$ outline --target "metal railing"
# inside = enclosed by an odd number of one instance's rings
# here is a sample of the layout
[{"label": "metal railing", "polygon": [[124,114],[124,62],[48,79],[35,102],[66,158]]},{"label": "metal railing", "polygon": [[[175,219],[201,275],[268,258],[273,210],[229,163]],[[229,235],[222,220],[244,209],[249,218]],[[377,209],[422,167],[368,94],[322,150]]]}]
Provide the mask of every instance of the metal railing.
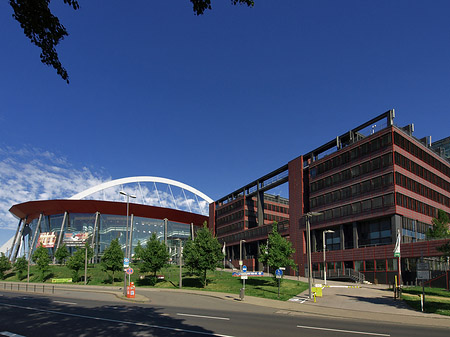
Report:
[{"label": "metal railing", "polygon": [[[350,279],[355,282],[359,283],[363,283],[365,280],[365,275],[353,269],[345,268],[347,269],[327,270],[327,279]],[[320,271],[313,271],[313,278],[319,278],[324,279],[323,270]]]}]

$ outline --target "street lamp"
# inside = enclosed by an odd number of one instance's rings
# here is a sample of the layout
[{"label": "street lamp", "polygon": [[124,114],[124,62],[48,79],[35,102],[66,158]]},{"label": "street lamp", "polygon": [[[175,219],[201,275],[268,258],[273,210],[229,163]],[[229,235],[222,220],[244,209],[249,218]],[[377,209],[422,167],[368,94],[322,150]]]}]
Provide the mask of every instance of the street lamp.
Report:
[{"label": "street lamp", "polygon": [[178,238],[174,240],[179,241],[179,288],[182,289],[182,240],[179,238]]},{"label": "street lamp", "polygon": [[323,261],[324,279],[324,283],[326,286],[326,242],[325,244],[326,233],[334,233],[334,231],[332,230],[327,230],[323,231]]},{"label": "street lamp", "polygon": [[242,267],[243,263],[242,256],[242,245],[243,241],[245,244],[246,240],[240,240],[240,261],[239,259],[240,270],[242,273]]},{"label": "street lamp", "polygon": [[[127,212],[126,227],[126,231],[125,250],[125,257],[130,258],[129,253],[130,251],[131,253],[131,246],[128,252],[128,240],[129,220],[129,198],[136,198],[136,196],[131,194],[129,194],[122,190],[118,193],[127,197]],[[127,288],[126,281],[126,271],[124,271],[124,290],[123,292],[125,297],[126,295],[126,286]]]},{"label": "street lamp", "polygon": [[307,249],[308,269],[308,273],[309,293],[309,298],[312,299],[312,273],[311,252],[311,247],[310,226],[310,218],[321,215],[323,213],[315,212],[309,212],[305,214],[306,218],[307,239]]}]

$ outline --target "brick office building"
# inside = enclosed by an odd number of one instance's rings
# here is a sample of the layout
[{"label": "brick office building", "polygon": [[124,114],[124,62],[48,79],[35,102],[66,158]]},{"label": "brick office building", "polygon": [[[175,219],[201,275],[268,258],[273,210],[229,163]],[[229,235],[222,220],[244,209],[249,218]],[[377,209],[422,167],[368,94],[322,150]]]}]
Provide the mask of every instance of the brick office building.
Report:
[{"label": "brick office building", "polygon": [[[394,125],[394,111],[390,110],[312,151],[293,160],[289,163],[220,199],[210,205],[210,224],[220,241],[226,242],[228,258],[236,263],[241,253],[246,264],[260,270],[262,266],[258,263],[259,247],[266,240],[273,221],[278,221],[279,232],[291,241],[296,251],[294,258],[299,267],[299,275],[305,275],[306,263],[306,235],[305,216],[309,211],[317,215],[310,218],[311,230],[312,270],[316,277],[321,277],[323,268],[323,238],[326,243],[326,260],[328,272],[352,270],[363,273],[370,282],[391,283],[398,272],[397,261],[392,254],[398,231],[402,236],[402,275],[405,282],[415,281],[415,265],[419,257],[430,258],[434,269],[444,269],[443,265],[435,257],[441,255],[436,249],[444,240],[426,241],[425,234],[439,208],[450,213],[450,163],[432,149],[430,138],[417,139],[413,135],[413,125],[400,128]],[[264,193],[284,183],[289,185],[289,198],[275,197]]]}]

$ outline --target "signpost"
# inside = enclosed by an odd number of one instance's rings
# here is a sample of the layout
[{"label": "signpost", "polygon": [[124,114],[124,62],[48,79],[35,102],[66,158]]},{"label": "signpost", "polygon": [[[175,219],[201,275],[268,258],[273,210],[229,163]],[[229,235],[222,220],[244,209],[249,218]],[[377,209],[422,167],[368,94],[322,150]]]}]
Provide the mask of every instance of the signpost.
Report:
[{"label": "signpost", "polygon": [[280,279],[282,278],[283,272],[281,268],[280,268],[275,271],[276,277],[278,280],[278,299],[280,296]]},{"label": "signpost", "polygon": [[417,280],[421,280],[422,284],[423,292],[421,298],[421,309],[422,313],[424,309],[425,298],[424,285],[425,281],[429,280],[430,278],[430,268],[429,263],[425,262],[423,262],[423,258],[420,260],[422,261],[417,263]]}]

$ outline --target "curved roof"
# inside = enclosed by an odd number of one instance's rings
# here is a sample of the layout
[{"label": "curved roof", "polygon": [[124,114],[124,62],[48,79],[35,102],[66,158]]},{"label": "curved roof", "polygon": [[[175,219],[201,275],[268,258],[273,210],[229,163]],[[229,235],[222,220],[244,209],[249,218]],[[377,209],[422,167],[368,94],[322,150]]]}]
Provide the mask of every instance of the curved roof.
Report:
[{"label": "curved roof", "polygon": [[200,197],[209,203],[213,203],[212,199],[203,193],[192,187],[186,184],[170,179],[158,177],[148,176],[138,176],[132,177],[118,179],[103,183],[96,186],[92,187],[73,196],[68,199],[75,200],[82,199],[85,197],[105,189],[116,186],[130,183],[147,182],[163,183],[181,188],[190,192]]},{"label": "curved roof", "polygon": [[[43,200],[39,201],[30,201],[12,206],[9,211],[17,217],[21,219],[27,218],[27,223],[38,217],[42,213],[45,215],[52,215],[61,214],[67,211],[69,213],[94,213],[99,212],[103,214],[121,215],[126,216],[127,212],[127,203],[119,202],[92,200]],[[207,216],[197,214],[174,209],[130,203],[129,206],[129,213],[139,217],[158,219],[162,219],[166,218],[170,221],[185,223],[193,223],[194,225],[201,226],[203,222],[208,220]]]}]

